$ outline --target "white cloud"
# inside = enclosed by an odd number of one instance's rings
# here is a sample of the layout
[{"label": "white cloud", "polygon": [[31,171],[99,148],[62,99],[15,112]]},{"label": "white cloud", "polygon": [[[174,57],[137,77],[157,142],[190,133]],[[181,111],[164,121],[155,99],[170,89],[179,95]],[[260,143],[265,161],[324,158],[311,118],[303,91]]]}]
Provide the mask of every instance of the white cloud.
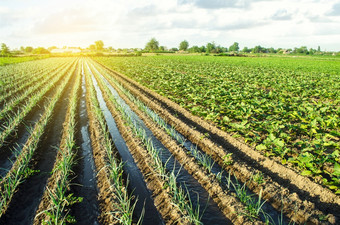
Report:
[{"label": "white cloud", "polygon": [[267,47],[296,47],[304,45],[311,47],[323,46],[329,50],[340,50],[340,44],[338,38],[340,27],[340,1],[316,0],[285,0],[281,1],[255,0],[233,0],[229,1],[221,0],[149,0],[145,1],[129,0],[75,0],[71,1],[61,0],[46,1],[42,0],[2,0],[0,4],[0,40],[13,48],[23,45],[43,46],[62,45],[72,45],[86,47],[96,40],[102,39],[106,46],[121,47],[144,47],[146,42],[153,37],[159,40],[160,44],[169,47],[178,47],[179,42],[185,39],[189,41],[189,45],[204,45],[208,42],[213,41],[223,46],[230,46],[235,40],[242,46],[252,47],[256,45],[261,45]]}]

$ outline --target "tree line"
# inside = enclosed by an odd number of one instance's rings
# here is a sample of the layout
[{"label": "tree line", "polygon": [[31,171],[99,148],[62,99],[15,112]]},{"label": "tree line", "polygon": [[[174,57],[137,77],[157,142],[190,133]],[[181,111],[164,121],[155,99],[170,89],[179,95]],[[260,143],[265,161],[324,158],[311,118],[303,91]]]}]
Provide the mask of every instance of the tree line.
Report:
[{"label": "tree line", "polygon": [[[327,52],[321,50],[319,45],[317,49],[309,48],[309,49],[305,46],[298,47],[287,49],[280,48],[274,49],[273,47],[267,48],[259,45],[252,48],[245,47],[241,50],[238,42],[235,42],[231,45],[229,47],[218,45],[214,42],[209,42],[205,45],[199,46],[195,45],[190,47],[188,40],[184,40],[180,42],[178,47],[168,48],[160,45],[156,38],[151,38],[146,44],[144,49],[138,48],[120,49],[122,48],[115,49],[111,47],[104,48],[104,42],[101,40],[96,41],[87,48],[84,49],[78,48],[85,52],[96,52],[94,53],[102,52],[133,53],[151,52],[156,53],[172,53],[176,52],[191,53],[220,54],[229,53],[235,54],[244,53],[261,53],[294,54],[314,55],[315,54],[327,54]],[[21,46],[19,50],[10,50],[8,46],[4,43],[1,44],[1,55],[2,57],[14,55],[27,54],[49,54],[52,50],[58,48],[54,46],[47,48],[40,47],[34,48],[30,46],[25,47]],[[336,55],[340,55],[339,51]]]},{"label": "tree line", "polygon": [[[196,45],[189,47],[189,42],[186,40],[184,40],[180,43],[178,48],[172,48],[167,50],[174,52],[179,51],[183,51],[191,53],[212,53],[216,54],[228,52],[255,53],[269,53],[300,54],[311,55],[319,53],[322,54],[320,46],[316,49],[311,48],[309,49],[305,46],[298,47],[286,49],[281,48],[275,49],[273,47],[267,48],[259,45],[252,48],[245,47],[241,50],[238,42],[234,42],[233,44],[228,47],[218,45],[214,42],[209,42],[205,45],[199,46]],[[153,37],[146,45],[144,51],[155,52],[164,51],[165,47],[163,46],[159,46],[159,42]]]}]

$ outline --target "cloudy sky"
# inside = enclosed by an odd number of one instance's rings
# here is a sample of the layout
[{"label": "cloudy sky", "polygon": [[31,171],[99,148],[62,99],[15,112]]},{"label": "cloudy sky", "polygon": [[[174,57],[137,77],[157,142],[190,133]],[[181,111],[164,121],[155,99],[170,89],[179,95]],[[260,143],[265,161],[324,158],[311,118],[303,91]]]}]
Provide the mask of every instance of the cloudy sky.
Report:
[{"label": "cloudy sky", "polygon": [[169,47],[177,47],[182,40],[188,40],[190,45],[203,45],[214,40],[216,44],[228,47],[235,41],[239,43],[241,48],[254,46],[290,48],[304,46],[315,48],[321,46],[321,50],[340,51],[340,0],[214,0],[90,0],[0,0],[0,43],[6,43],[11,49],[23,46],[43,47],[58,46],[75,46],[86,47],[98,40],[103,40],[106,47],[111,46],[115,48],[139,47],[143,48],[152,37],[156,38],[160,44]]}]

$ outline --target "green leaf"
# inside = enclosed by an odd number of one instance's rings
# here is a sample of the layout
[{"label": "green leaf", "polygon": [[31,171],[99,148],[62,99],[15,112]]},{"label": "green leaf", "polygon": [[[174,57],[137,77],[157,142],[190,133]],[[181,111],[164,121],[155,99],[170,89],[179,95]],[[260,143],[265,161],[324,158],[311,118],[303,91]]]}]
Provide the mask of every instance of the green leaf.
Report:
[{"label": "green leaf", "polygon": [[335,158],[340,156],[339,150],[336,150],[330,155]]},{"label": "green leaf", "polygon": [[334,172],[332,174],[336,176],[340,176],[340,164],[336,163],[334,165]]},{"label": "green leaf", "polygon": [[275,135],[271,133],[270,133],[268,137],[268,139],[272,140],[272,141],[276,139]]},{"label": "green leaf", "polygon": [[298,158],[300,161],[300,162],[307,163],[312,161],[313,159],[313,155],[310,153],[309,152],[305,152],[305,153],[300,154]]},{"label": "green leaf", "polygon": [[256,150],[263,151],[261,150],[265,150],[268,148],[263,144],[258,145],[256,146]]},{"label": "green leaf", "polygon": [[317,133],[316,129],[313,128],[309,131],[311,131],[311,133]]},{"label": "green leaf", "polygon": [[302,177],[303,176],[307,176],[312,175],[312,172],[308,170],[305,170],[301,172]]},{"label": "green leaf", "polygon": [[329,188],[333,190],[339,189],[338,188],[338,187],[333,185],[329,186]]},{"label": "green leaf", "polygon": [[223,122],[227,122],[226,123],[230,121],[231,121],[229,117],[225,116],[223,118]]},{"label": "green leaf", "polygon": [[276,139],[272,142],[277,146],[283,148],[284,146],[284,141],[277,139]]}]

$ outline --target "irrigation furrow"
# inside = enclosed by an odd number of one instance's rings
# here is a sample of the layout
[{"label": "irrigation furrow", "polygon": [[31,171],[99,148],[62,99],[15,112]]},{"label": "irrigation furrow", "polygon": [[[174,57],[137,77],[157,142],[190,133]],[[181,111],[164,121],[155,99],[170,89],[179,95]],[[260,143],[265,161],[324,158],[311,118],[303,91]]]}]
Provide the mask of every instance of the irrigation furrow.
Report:
[{"label": "irrigation furrow", "polygon": [[[1,152],[0,157],[0,177],[4,177],[8,171],[11,167],[16,158],[17,154],[23,147],[30,136],[30,133],[34,126],[39,120],[41,116],[44,112],[44,107],[48,104],[48,100],[52,98],[55,92],[55,88],[53,88],[52,86],[44,95],[32,108],[27,114],[23,117],[13,133],[13,135],[9,135],[0,149]],[[67,73],[66,73],[53,85],[56,87],[60,85],[65,77],[66,77]]]},{"label": "irrigation furrow", "polygon": [[[225,223],[225,217],[220,215],[220,213],[218,209],[210,199],[205,203],[207,204],[206,213],[210,215],[209,218],[199,211],[201,206],[203,205],[198,203],[198,199],[195,199],[196,196],[191,192],[197,191],[199,194],[199,198],[205,202],[208,197],[208,194],[184,169],[179,169],[179,163],[171,157],[171,153],[152,135],[152,132],[145,127],[137,116],[133,114],[129,113],[133,119],[129,119],[128,122],[133,124],[132,128],[141,139],[143,143],[147,148],[151,146],[153,149],[157,146],[158,150],[154,149],[157,152],[149,152],[156,155],[159,150],[159,153],[164,156],[158,156],[154,159],[157,161],[157,157],[162,157],[158,159],[163,161],[164,166],[161,165],[161,168],[171,171],[176,171],[178,175],[178,178],[175,178],[174,181],[165,179],[166,182],[169,182],[171,188],[171,183],[177,180],[184,190],[186,189],[182,180],[185,179],[187,187],[190,191],[188,197],[192,205],[190,208],[186,207],[182,208],[181,202],[177,202],[175,201],[178,205],[182,212],[186,212],[190,213],[185,217],[192,223],[200,223],[200,217],[202,217],[202,221],[214,223]],[[116,102],[116,101],[110,92],[112,91],[109,86],[110,91],[106,88],[107,84],[103,85],[102,81],[100,81],[99,86],[109,92],[110,100]],[[118,100],[119,104],[118,108],[123,114],[129,107],[123,103],[122,104],[122,100]],[[150,141],[143,133],[152,138]],[[170,193],[174,193],[172,192],[175,191],[170,189]],[[169,178],[175,175],[170,174]],[[125,107],[124,111],[121,107]],[[97,79],[101,80],[102,79],[97,77]],[[167,176],[165,173],[163,176]]]},{"label": "irrigation furrow", "polygon": [[145,212],[143,220],[143,224],[165,224],[161,216],[158,212],[156,208],[150,192],[147,187],[142,174],[136,164],[124,140],[117,127],[117,125],[105,102],[101,91],[97,84],[97,80],[94,80],[95,87],[100,107],[103,112],[106,121],[108,126],[108,130],[110,133],[116,147],[119,153],[119,155],[124,164],[123,167],[125,179],[128,179],[128,187],[129,191],[134,193],[135,196],[137,196],[138,200],[136,203],[135,212],[136,216],[138,217],[143,214],[144,210]]},{"label": "irrigation furrow", "polygon": [[43,97],[51,88],[55,86],[56,83],[64,77],[67,72],[68,69],[73,68],[71,66],[75,63],[71,64],[61,72],[51,80],[49,84],[42,89],[37,95],[32,96],[22,108],[23,108],[23,110],[17,114],[8,121],[7,125],[3,125],[5,129],[1,131],[0,136],[0,147],[2,146],[9,135],[13,133],[17,126],[21,123],[24,118],[31,110]]},{"label": "irrigation furrow", "polygon": [[13,196],[16,191],[18,186],[26,179],[35,172],[28,167],[30,163],[35,151],[36,150],[47,125],[53,113],[56,104],[65,89],[66,86],[71,77],[72,73],[68,73],[67,77],[59,87],[47,106],[44,113],[32,131],[31,135],[22,149],[12,167],[5,177],[0,181],[0,189],[1,193],[0,204],[0,217],[2,218],[8,207],[11,202]]},{"label": "irrigation furrow", "polygon": [[82,68],[81,93],[80,93],[77,107],[76,130],[76,144],[79,148],[75,160],[77,162],[73,169],[72,183],[76,185],[71,185],[70,192],[82,198],[83,200],[77,204],[72,205],[70,214],[73,216],[79,225],[95,224],[99,224],[98,218],[100,214],[99,203],[97,199],[98,193],[97,181],[95,167],[93,152],[91,146],[89,130],[89,124],[88,113],[86,107],[86,94],[85,75],[83,69],[83,59],[81,60]]},{"label": "irrigation furrow", "polygon": [[61,141],[61,135],[63,128],[63,123],[65,120],[68,102],[68,98],[75,80],[75,76],[74,76],[76,69],[77,61],[76,64],[73,68],[63,80],[59,86],[60,88],[64,82],[66,82],[60,95],[54,106],[54,108],[48,123],[32,156],[29,166],[30,170],[35,171],[31,176],[18,186],[18,190],[13,197],[9,206],[0,223],[18,224],[24,221],[29,221],[29,223],[33,223],[34,217],[46,187],[47,181],[51,174],[57,155],[57,150]]},{"label": "irrigation furrow", "polygon": [[142,145],[140,141],[133,136],[132,132],[126,125],[126,121],[122,119],[111,102],[106,101],[109,109],[116,123],[118,128],[126,143],[138,167],[141,171],[145,179],[147,185],[149,189],[153,195],[155,205],[158,210],[167,224],[185,224],[184,220],[182,219],[180,211],[176,205],[172,203],[171,198],[169,195],[168,190],[164,188],[165,186],[165,182],[161,178],[153,167],[152,168],[153,161],[145,149],[141,147]]},{"label": "irrigation furrow", "polygon": [[[247,219],[249,224],[260,223],[260,221],[256,219],[260,215],[250,215],[250,212],[247,212],[246,207],[233,195],[231,191],[225,189],[216,177],[212,175],[212,173],[202,166],[198,166],[199,161],[193,156],[191,152],[182,145],[185,142],[179,143],[172,138],[167,132],[160,128],[146,115],[139,110],[141,109],[137,106],[142,103],[133,102],[123,94],[113,81],[108,77],[104,75],[112,87],[114,87],[120,96],[130,107],[143,121],[146,125],[161,142],[164,146],[168,148],[175,157],[183,166],[206,190],[213,199],[218,205],[227,218],[233,222],[233,224],[247,224]],[[256,199],[257,207],[256,209],[259,214],[261,208],[261,201]],[[251,220],[249,222],[248,216]]]},{"label": "irrigation furrow", "polygon": [[80,74],[81,72],[80,63],[78,63],[78,69],[76,73],[75,83],[74,84],[69,98],[69,102],[65,121],[62,126],[64,126],[60,145],[55,162],[53,167],[52,174],[49,179],[41,201],[36,214],[37,215],[34,220],[34,224],[50,223],[55,224],[62,224],[68,221],[69,215],[69,210],[71,203],[75,203],[79,200],[71,194],[67,195],[70,188],[70,178],[73,166],[75,162],[75,156],[76,152],[75,139],[74,135],[76,122],[75,120],[77,104],[81,78]]},{"label": "irrigation furrow", "polygon": [[86,97],[87,101],[87,107],[90,127],[91,141],[97,173],[97,179],[98,183],[100,204],[101,209],[100,222],[107,224],[118,224],[116,223],[127,224],[132,223],[132,218],[135,205],[131,202],[133,198],[128,193],[122,177],[122,163],[115,158],[117,153],[115,148],[109,136],[106,126],[104,117],[100,109],[98,101],[96,97],[96,92],[93,85],[92,80],[86,68],[85,71],[85,75],[87,95]]},{"label": "irrigation furrow", "polygon": [[[175,127],[191,141],[203,149],[215,159],[220,165],[233,172],[244,182],[248,181],[250,177],[260,171],[263,175],[267,185],[259,185],[253,182],[249,187],[256,193],[260,193],[261,188],[263,188],[263,195],[278,211],[283,208],[283,212],[296,222],[301,222],[310,220],[316,222],[320,216],[326,217],[331,224],[335,221],[334,214],[338,218],[339,198],[328,190],[319,186],[308,179],[297,174],[293,171],[261,155],[243,144],[238,142],[212,125],[192,115],[174,103],[157,94],[152,92],[135,82],[118,73],[106,68],[117,79],[132,93],[140,98],[151,108],[164,118],[167,118],[167,122]],[[233,153],[232,157],[233,165],[225,167],[223,157],[229,153]],[[298,176],[305,184],[296,181]],[[298,191],[299,187],[304,191]],[[250,165],[256,169],[249,168]],[[331,212],[333,215],[326,215]],[[298,195],[294,194],[296,191]],[[203,134],[209,134],[208,136]]]}]

